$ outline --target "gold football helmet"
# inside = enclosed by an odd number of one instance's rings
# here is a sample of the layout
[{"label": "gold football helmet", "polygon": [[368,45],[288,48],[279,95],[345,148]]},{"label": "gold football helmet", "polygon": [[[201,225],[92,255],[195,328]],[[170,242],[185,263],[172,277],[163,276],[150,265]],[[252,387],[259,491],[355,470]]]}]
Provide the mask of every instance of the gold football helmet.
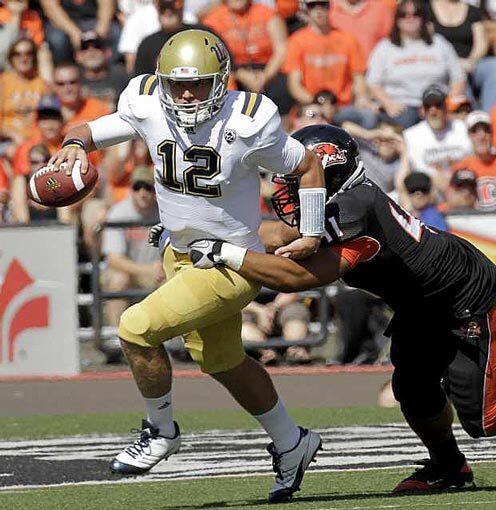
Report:
[{"label": "gold football helmet", "polygon": [[[195,128],[197,124],[208,120],[220,110],[227,96],[227,86],[230,69],[230,59],[229,54],[223,42],[216,35],[204,30],[193,29],[183,31],[174,35],[164,44],[158,57],[156,73],[158,80],[160,101],[166,113],[174,118],[177,124],[183,127]],[[175,103],[171,88],[174,82],[207,80],[211,82],[210,91],[206,100],[190,104]]]}]

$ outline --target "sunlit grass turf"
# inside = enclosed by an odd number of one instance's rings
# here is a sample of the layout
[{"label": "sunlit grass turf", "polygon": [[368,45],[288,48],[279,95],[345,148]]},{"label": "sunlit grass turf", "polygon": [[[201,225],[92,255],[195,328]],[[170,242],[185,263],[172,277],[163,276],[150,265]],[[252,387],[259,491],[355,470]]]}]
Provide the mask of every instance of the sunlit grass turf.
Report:
[{"label": "sunlit grass turf", "polygon": [[[447,510],[496,509],[496,472],[490,463],[474,466],[479,489],[440,494],[394,497],[389,494],[397,482],[410,473],[410,469],[400,469],[321,473],[307,473],[301,492],[297,494],[293,503],[274,506],[266,504],[266,495],[273,480],[271,476],[217,478],[164,482],[71,486],[55,488],[19,490],[0,492],[0,510],[120,510],[124,508],[162,510],[241,509],[266,509],[331,510],[335,509],[362,510],[382,509]],[[141,413],[102,413],[82,415],[38,415],[29,417],[0,419],[0,439],[53,437],[82,434],[126,433],[140,424]],[[359,408],[320,408],[316,409],[292,409],[291,413],[298,423],[313,427],[378,424],[403,421],[399,409]],[[215,429],[236,429],[255,428],[258,424],[242,411],[226,410],[210,410],[175,414],[185,432]]]},{"label": "sunlit grass turf", "polygon": [[[97,414],[80,414],[36,415],[25,417],[0,418],[0,440],[21,438],[26,439],[92,434],[128,434],[131,428],[136,428],[140,426],[143,415],[139,413],[101,413]],[[403,421],[400,411],[396,409],[371,408],[339,408],[291,409],[291,413],[297,423],[309,427],[320,427],[375,424],[397,422]],[[217,409],[208,411],[180,412],[175,413],[175,418],[179,423],[183,432],[187,432],[216,429],[252,429],[258,427],[258,423],[242,410]]]},{"label": "sunlit grass turf", "polygon": [[270,476],[205,479],[199,480],[116,485],[94,485],[37,490],[0,492],[0,508],[7,510],[119,510],[124,508],[136,510],[184,510],[221,509],[324,510],[342,509],[353,510],[371,509],[448,510],[496,509],[496,473],[492,464],[476,465],[476,476],[480,486],[474,490],[455,491],[451,493],[396,497],[390,495],[391,488],[411,471],[403,469],[324,473],[307,473],[301,492],[297,493],[292,504],[268,505],[265,497],[272,481]]}]

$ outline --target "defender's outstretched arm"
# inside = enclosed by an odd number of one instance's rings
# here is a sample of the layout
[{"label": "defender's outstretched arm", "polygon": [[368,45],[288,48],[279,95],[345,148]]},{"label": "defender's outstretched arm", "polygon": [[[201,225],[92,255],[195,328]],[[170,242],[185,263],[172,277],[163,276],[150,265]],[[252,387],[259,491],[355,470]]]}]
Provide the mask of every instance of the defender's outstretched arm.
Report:
[{"label": "defender's outstretched arm", "polygon": [[258,281],[270,288],[283,292],[294,292],[327,285],[335,281],[345,274],[350,267],[348,261],[330,249],[322,249],[307,259],[297,261],[286,257],[264,254],[248,251],[238,272],[246,278]]}]

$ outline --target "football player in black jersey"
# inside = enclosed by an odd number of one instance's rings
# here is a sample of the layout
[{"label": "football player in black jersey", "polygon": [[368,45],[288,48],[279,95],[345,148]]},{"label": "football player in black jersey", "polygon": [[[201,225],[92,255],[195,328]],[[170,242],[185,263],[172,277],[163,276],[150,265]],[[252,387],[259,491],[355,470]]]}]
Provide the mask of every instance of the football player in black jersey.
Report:
[{"label": "football player in black jersey", "polygon": [[197,267],[208,268],[224,264],[274,289],[285,292],[293,292],[330,284],[340,278],[348,285],[368,291],[382,298],[396,312],[388,329],[392,340],[391,357],[394,368],[392,384],[395,396],[409,425],[428,449],[431,459],[420,469],[397,485],[394,492],[439,490],[473,484],[473,474],[453,435],[453,403],[463,427],[471,437],[496,435],[496,266],[471,244],[455,236],[424,225],[387,196],[372,182],[366,178],[356,142],[341,128],[320,125],[307,127],[292,135],[321,157],[325,172],[328,199],[325,220],[326,232],[319,252],[304,260],[296,260],[300,254],[277,249],[298,235],[298,181],[282,176],[284,187],[273,196],[276,212],[285,223],[272,222],[261,228],[268,252],[274,250],[277,256],[252,252],[221,241],[203,240],[192,244],[190,254]]}]

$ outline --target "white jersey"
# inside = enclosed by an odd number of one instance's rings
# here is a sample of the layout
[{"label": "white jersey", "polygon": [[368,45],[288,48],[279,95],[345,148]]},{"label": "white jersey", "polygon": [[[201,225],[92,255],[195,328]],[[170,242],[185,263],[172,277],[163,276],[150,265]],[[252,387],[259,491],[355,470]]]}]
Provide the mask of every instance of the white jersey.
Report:
[{"label": "white jersey", "polygon": [[242,247],[259,251],[264,250],[258,234],[261,216],[259,198],[259,168],[282,174],[293,172],[303,158],[305,150],[302,144],[290,137],[283,131],[277,108],[273,102],[265,96],[252,93],[230,91],[221,111],[211,119],[198,125],[195,133],[177,126],[175,122],[165,114],[160,104],[154,75],[144,75],[133,78],[119,99],[118,112],[89,123],[93,139],[97,147],[102,148],[139,135],[147,143],[155,169],[155,185],[161,222],[170,233],[172,248],[185,253],[190,242],[204,238],[215,238],[225,240]]}]

